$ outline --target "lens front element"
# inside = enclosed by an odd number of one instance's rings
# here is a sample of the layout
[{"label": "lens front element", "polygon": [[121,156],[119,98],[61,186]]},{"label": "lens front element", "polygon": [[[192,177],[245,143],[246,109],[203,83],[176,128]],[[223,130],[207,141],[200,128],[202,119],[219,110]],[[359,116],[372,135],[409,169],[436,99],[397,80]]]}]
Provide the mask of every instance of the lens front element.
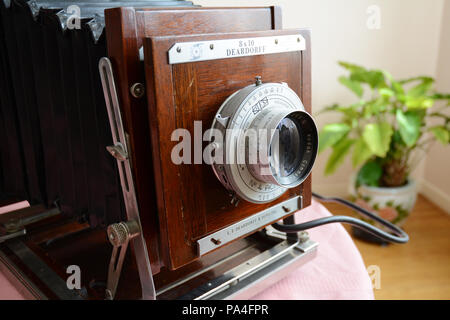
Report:
[{"label": "lens front element", "polygon": [[286,177],[291,175],[299,165],[301,161],[300,149],[299,147],[301,142],[300,131],[301,129],[295,121],[287,117],[281,121],[276,130],[275,137],[279,137],[271,142],[269,152],[270,162],[270,166],[274,175],[281,177]]},{"label": "lens front element", "polygon": [[[246,145],[245,152],[249,154],[247,158],[246,164],[254,177],[259,180],[286,188],[291,188],[300,185],[308,176],[312,168],[317,150],[317,131],[312,117],[304,110],[293,111],[289,108],[279,107],[264,110],[257,116],[248,130],[254,132],[258,132],[258,143],[256,151],[250,145]],[[253,153],[257,154],[256,162],[251,163]],[[270,138],[264,139],[266,134]]]}]

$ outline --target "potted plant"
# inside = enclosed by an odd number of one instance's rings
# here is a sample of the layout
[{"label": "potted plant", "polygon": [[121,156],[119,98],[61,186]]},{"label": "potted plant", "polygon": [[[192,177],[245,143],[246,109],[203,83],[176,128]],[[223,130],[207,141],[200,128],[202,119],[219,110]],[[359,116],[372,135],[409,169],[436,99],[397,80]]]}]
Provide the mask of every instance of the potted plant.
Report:
[{"label": "potted plant", "polygon": [[[321,129],[319,143],[319,153],[329,148],[333,149],[325,166],[325,175],[333,174],[347,156],[351,156],[353,167],[358,168],[355,179],[352,183],[356,203],[378,214],[382,217],[400,226],[412,210],[416,197],[416,185],[410,174],[420,160],[417,151],[425,152],[436,139],[445,145],[449,145],[450,127],[450,117],[447,112],[450,105],[450,95],[433,91],[433,78],[422,76],[396,81],[388,72],[381,70],[370,70],[352,63],[339,62],[340,65],[348,71],[349,75],[339,77],[339,82],[352,91],[356,96],[355,104],[347,105],[334,104],[323,111],[339,112],[341,116],[339,122],[327,124]],[[433,125],[429,125],[431,118],[436,118]]]}]

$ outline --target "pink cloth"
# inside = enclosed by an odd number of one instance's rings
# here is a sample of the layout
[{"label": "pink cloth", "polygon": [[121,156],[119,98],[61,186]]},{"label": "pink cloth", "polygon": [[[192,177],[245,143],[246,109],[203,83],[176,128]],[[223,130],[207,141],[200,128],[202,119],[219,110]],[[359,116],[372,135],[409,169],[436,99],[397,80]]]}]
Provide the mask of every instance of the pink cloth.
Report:
[{"label": "pink cloth", "polygon": [[17,290],[5,277],[1,272],[0,275],[0,300],[22,300],[24,299],[23,295],[19,292]]},{"label": "pink cloth", "polygon": [[[257,295],[253,299],[269,300],[332,299],[374,299],[371,281],[369,277],[360,254],[348,233],[340,224],[330,224],[313,229],[309,231],[311,237],[314,241],[319,242],[318,254],[315,259],[300,267],[285,278],[263,292]],[[296,215],[296,222],[301,222],[332,215],[327,209],[314,200],[312,205]],[[23,297],[0,272],[0,299],[23,299]]]},{"label": "pink cloth", "polygon": [[[4,275],[0,271],[0,300],[23,300],[24,298],[22,294],[18,292],[16,288],[6,279]],[[24,201],[5,206],[0,207],[0,215],[5,213],[22,209],[31,206],[27,201]]]},{"label": "pink cloth", "polygon": [[29,207],[31,205],[27,202],[29,201],[22,201],[20,202],[11,204],[6,206],[0,207],[0,214],[3,214],[9,212],[18,210]]}]

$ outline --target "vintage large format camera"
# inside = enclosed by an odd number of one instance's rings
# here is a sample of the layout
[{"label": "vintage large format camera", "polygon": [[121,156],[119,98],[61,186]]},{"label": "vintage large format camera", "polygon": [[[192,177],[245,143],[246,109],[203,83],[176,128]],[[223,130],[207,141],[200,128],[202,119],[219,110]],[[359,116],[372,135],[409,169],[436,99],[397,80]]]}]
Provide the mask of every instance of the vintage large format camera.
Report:
[{"label": "vintage large format camera", "polygon": [[[181,1],[131,3],[134,7],[121,7],[121,3],[13,2],[2,5],[2,124],[8,137],[2,146],[2,201],[28,200],[32,206],[0,216],[3,233],[1,252],[3,270],[14,276],[24,292],[35,298],[85,298],[212,299],[250,296],[279,278],[288,269],[313,258],[317,246],[306,234],[290,236],[266,227],[281,219],[292,219],[293,213],[309,205],[311,200],[311,171],[317,152],[318,138],[317,129],[311,116],[310,30],[282,30],[279,7],[243,8],[200,8]],[[81,288],[68,288],[66,281],[70,266],[81,269]],[[80,6],[81,19],[79,28],[72,28],[77,22],[68,5]],[[165,6],[161,8],[136,8],[150,4]]]},{"label": "vintage large format camera", "polygon": [[[2,0],[1,4],[1,88],[1,204],[6,206],[26,199],[31,206],[0,215],[0,265],[27,297],[58,299],[216,299],[249,297],[286,274],[291,269],[313,258],[318,247],[305,232],[283,233],[270,226],[277,221],[293,224],[293,214],[311,203],[311,170],[317,153],[318,133],[311,114],[311,42],[309,29],[282,30],[280,9],[276,7],[240,8],[202,8],[185,1],[81,2]],[[70,286],[68,278],[73,270],[81,270],[80,286]]]}]

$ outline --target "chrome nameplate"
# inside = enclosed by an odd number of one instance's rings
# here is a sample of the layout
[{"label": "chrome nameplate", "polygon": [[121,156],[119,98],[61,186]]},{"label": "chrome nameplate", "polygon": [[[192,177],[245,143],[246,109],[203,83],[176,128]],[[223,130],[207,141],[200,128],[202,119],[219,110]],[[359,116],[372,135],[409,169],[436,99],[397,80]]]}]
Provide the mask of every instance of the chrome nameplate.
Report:
[{"label": "chrome nameplate", "polygon": [[169,64],[175,64],[202,61],[231,58],[260,55],[300,51],[305,50],[306,46],[306,42],[303,36],[298,33],[293,35],[288,35],[263,37],[232,39],[176,43],[168,50]]},{"label": "chrome nameplate", "polygon": [[273,223],[285,216],[302,208],[302,196],[297,196],[266,209],[225,228],[198,240],[198,248],[200,256],[218,248],[236,239],[240,238],[261,228],[268,224]]}]

